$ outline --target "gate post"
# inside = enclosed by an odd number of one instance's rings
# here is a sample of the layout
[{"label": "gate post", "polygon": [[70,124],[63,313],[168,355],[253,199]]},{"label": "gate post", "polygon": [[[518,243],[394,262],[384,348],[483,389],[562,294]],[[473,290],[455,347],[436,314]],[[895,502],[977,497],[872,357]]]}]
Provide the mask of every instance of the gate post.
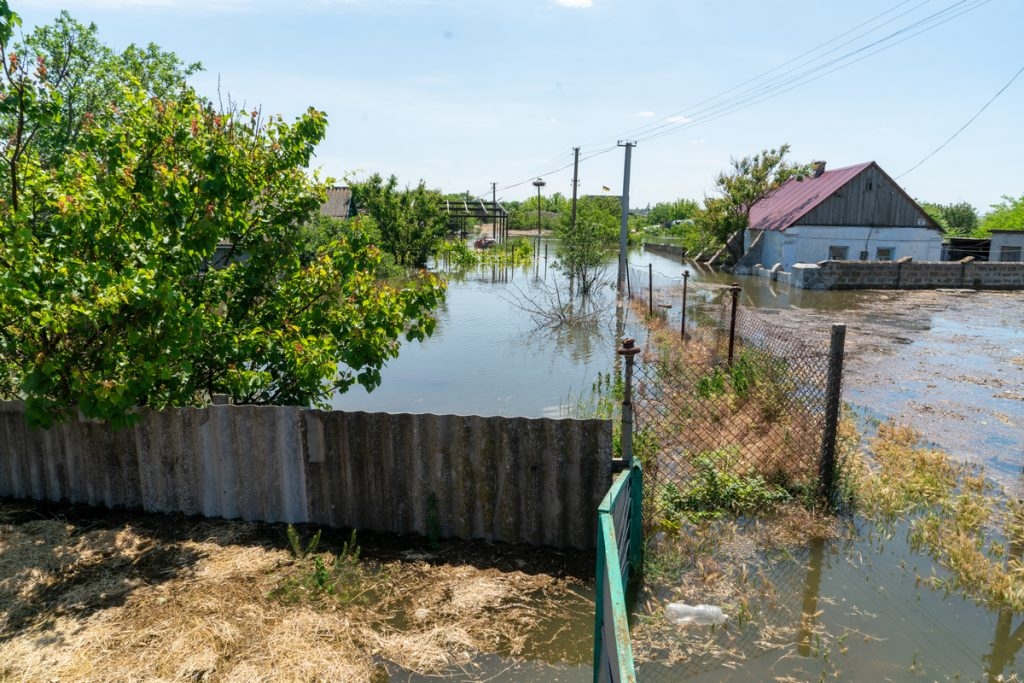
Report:
[{"label": "gate post", "polygon": [[841,402],[841,392],[846,326],[838,323],[832,325],[825,409],[825,418],[819,462],[819,497],[830,507],[836,503],[836,450]]},{"label": "gate post", "polygon": [[635,347],[635,340],[631,338],[625,338],[622,342],[622,346],[617,350],[617,354],[624,357],[625,363],[625,373],[623,399],[621,410],[621,462],[625,468],[630,468],[633,464],[632,434],[633,428],[632,397],[632,383],[634,358],[641,350]]}]

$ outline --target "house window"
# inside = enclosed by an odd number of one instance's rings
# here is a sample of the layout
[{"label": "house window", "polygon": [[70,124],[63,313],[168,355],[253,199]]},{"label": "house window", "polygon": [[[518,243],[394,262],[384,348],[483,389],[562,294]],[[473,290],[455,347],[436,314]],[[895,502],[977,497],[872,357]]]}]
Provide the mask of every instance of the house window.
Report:
[{"label": "house window", "polygon": [[849,248],[848,246],[839,246],[833,245],[829,247],[829,260],[847,260]]},{"label": "house window", "polygon": [[1022,246],[1014,246],[1002,245],[1000,251],[1000,256],[999,260],[1003,262],[1018,262],[1022,260]]},{"label": "house window", "polygon": [[894,253],[894,249],[890,247],[879,247],[876,251],[876,260],[881,261],[889,261],[893,260]]},{"label": "house window", "polygon": [[860,253],[859,260],[864,261],[868,260],[869,254],[869,252],[865,250],[861,250]]}]

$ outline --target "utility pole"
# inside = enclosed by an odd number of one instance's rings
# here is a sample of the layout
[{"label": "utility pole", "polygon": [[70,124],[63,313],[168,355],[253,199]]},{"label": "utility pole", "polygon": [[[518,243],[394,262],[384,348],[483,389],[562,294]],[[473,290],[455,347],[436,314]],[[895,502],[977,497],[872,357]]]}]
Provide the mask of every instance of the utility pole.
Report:
[{"label": "utility pole", "polygon": [[498,220],[496,196],[496,181],[492,181],[492,239],[496,239],[497,235],[497,224]]},{"label": "utility pole", "polygon": [[618,141],[616,146],[625,147],[624,177],[621,200],[621,215],[617,285],[618,294],[620,299],[624,291],[627,264],[629,196],[631,153],[632,147],[636,146],[636,142],[624,141]]},{"label": "utility pole", "polygon": [[574,164],[573,181],[572,194],[571,217],[571,226],[574,230],[576,224],[577,206],[578,171],[580,147],[574,147]]}]

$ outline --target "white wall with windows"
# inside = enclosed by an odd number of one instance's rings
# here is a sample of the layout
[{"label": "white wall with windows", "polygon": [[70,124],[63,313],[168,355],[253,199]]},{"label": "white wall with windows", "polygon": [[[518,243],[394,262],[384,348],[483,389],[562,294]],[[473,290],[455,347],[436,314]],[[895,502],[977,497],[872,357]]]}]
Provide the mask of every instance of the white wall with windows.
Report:
[{"label": "white wall with windows", "polygon": [[1018,231],[993,231],[991,235],[989,262],[1019,262],[1024,261],[1024,230]]},{"label": "white wall with windows", "polygon": [[829,260],[848,260],[885,261],[896,260],[909,256],[916,261],[939,261],[942,255],[941,234],[939,230],[922,227],[897,227],[881,228],[859,227],[793,226],[784,231],[765,231],[762,240],[761,264],[769,268],[780,262],[783,270],[789,272],[795,263],[816,263]]}]

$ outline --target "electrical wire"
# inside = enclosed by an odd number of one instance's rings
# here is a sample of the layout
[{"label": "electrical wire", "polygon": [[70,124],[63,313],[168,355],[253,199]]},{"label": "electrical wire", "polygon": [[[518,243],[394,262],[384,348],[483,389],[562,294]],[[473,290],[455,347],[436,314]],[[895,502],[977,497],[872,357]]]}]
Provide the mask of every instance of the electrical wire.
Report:
[{"label": "electrical wire", "polygon": [[1022,66],[1004,86],[998,91],[965,123],[945,141],[913,166],[909,169],[898,175],[894,178],[898,179],[910,173],[915,170],[940,151],[975,121],[1004,91],[1008,89],[1013,82],[1024,72],[1024,66]]},{"label": "electrical wire", "polygon": [[[897,5],[860,23],[853,27],[778,65],[658,122],[635,128],[628,135],[616,136],[616,140],[632,137],[638,142],[646,142],[698,126],[748,108],[813,82],[951,21],[986,4],[992,0],[959,0],[876,39],[823,62],[804,68],[797,66],[781,71],[786,66],[797,62],[883,18],[913,0],[904,0]],[[903,18],[932,1],[923,0],[910,8],[818,54],[818,58],[832,54]],[[573,161],[557,167],[563,153],[522,180],[501,186],[502,191],[519,187],[533,181],[536,177],[555,175],[573,166]],[[581,157],[580,162],[615,150],[616,144]],[[591,144],[612,139],[604,138]]]}]

